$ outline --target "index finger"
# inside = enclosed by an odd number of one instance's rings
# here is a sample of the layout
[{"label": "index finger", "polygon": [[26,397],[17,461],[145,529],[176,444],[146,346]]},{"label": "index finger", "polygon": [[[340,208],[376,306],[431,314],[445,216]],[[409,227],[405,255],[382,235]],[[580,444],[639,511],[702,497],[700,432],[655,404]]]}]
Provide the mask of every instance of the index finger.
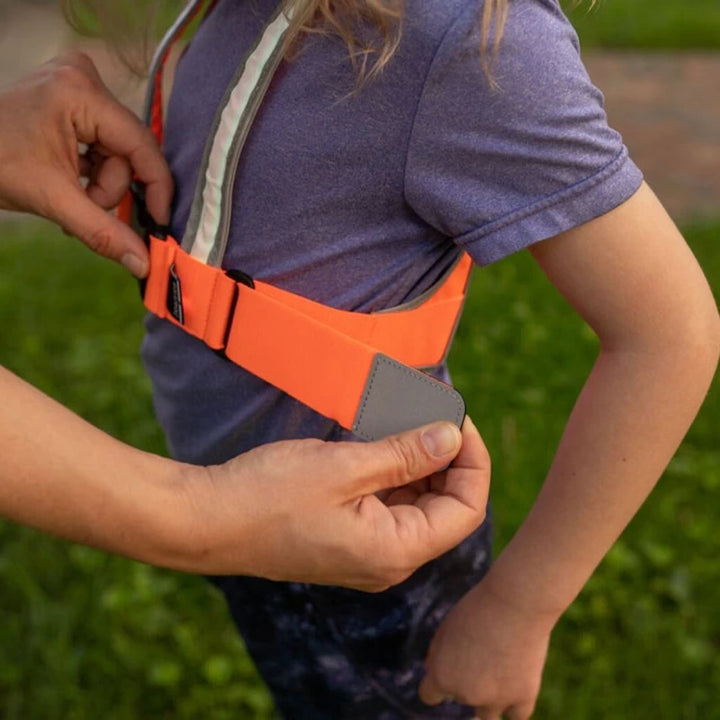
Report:
[{"label": "index finger", "polygon": [[89,143],[99,143],[110,152],[127,158],[136,177],[145,184],[148,210],[157,222],[165,225],[169,220],[169,209],[173,191],[173,181],[170,171],[159,146],[151,131],[127,108],[117,101],[108,93],[98,93],[94,117],[92,112],[87,120],[76,121],[76,129],[79,140]]},{"label": "index finger", "polygon": [[388,508],[399,527],[413,532],[403,532],[406,537],[417,537],[421,532],[428,542],[414,544],[412,550],[423,557],[424,562],[445,552],[459,543],[484,521],[489,491],[491,468],[490,457],[479,433],[470,419],[466,418],[462,428],[463,444],[460,452],[446,472],[444,486],[441,492],[425,492],[410,505],[393,505]]},{"label": "index finger", "polygon": [[461,429],[462,435],[462,444],[461,449],[447,471],[443,494],[454,497],[460,502],[476,510],[484,510],[487,504],[491,471],[491,461],[489,453],[479,432],[469,416],[466,417]]}]

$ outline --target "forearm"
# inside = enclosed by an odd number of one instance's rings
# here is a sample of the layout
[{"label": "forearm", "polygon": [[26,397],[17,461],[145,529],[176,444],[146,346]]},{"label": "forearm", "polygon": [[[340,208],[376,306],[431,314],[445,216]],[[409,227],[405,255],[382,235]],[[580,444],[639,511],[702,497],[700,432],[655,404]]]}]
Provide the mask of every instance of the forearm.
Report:
[{"label": "forearm", "polygon": [[684,345],[680,337],[676,346],[647,351],[618,349],[601,353],[570,417],[551,468],[533,509],[490,573],[489,584],[524,609],[545,613],[551,618],[559,616],[570,603],[656,483],[690,425],[706,393],[717,359],[716,349],[697,335],[696,345]]},{"label": "forearm", "polygon": [[0,367],[0,444],[2,460],[0,464],[0,515],[65,538],[157,564],[172,564],[174,553],[169,530],[174,524],[173,510],[181,505],[175,486],[181,481],[184,465],[131,448],[98,430],[6,370]]},{"label": "forearm", "polygon": [[[205,468],[177,463],[128,447],[95,428],[0,367],[0,516],[82,543],[169,568],[207,574],[255,575],[279,580],[330,584],[374,591],[402,581],[419,566],[458,544],[483,521],[489,486],[489,456],[472,422],[465,422],[461,435],[452,424],[439,423],[372,443],[334,443],[309,440],[286,441],[258,447],[223,464]],[[375,493],[402,488],[428,476],[442,477],[443,492],[415,493],[390,507],[379,501]]]}]

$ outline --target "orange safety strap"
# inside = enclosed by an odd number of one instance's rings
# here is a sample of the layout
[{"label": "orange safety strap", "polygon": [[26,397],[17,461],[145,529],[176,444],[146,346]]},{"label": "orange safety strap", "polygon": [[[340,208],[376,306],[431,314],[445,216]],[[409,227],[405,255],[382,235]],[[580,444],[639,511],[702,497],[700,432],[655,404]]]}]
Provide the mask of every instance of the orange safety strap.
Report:
[{"label": "orange safety strap", "polygon": [[[150,236],[151,270],[143,300],[150,311],[180,327],[232,361],[345,427],[357,431],[362,420],[361,402],[367,390],[372,367],[377,355],[385,356],[408,368],[434,366],[443,361],[463,304],[471,261],[465,254],[444,282],[426,299],[410,309],[399,312],[357,313],[332,308],[260,281],[236,281],[227,272],[200,262],[187,253],[171,238],[162,239]],[[441,396],[454,391],[447,385],[416,371],[411,372],[425,379],[424,384],[435,384]],[[459,424],[464,414],[464,407],[453,419]]]}]

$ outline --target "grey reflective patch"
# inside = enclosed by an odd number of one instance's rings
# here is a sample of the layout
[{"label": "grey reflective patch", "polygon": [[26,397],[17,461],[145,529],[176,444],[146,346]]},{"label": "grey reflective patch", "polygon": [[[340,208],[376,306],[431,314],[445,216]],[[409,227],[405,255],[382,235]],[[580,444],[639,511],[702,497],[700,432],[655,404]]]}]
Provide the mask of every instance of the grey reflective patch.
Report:
[{"label": "grey reflective patch", "polygon": [[448,420],[460,427],[465,415],[465,403],[460,393],[452,387],[378,352],[374,359],[352,430],[357,435],[367,440],[375,440],[438,420]]}]

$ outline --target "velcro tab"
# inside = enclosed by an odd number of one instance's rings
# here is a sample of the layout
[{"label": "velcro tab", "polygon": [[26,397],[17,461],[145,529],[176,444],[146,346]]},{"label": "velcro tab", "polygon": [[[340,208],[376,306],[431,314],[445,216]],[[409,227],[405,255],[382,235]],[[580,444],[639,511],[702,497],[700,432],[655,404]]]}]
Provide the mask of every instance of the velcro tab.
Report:
[{"label": "velcro tab", "polygon": [[356,434],[366,440],[375,440],[439,420],[451,421],[460,427],[465,417],[465,402],[460,393],[452,387],[428,375],[396,361],[385,355],[378,353],[374,358],[352,430]]}]

